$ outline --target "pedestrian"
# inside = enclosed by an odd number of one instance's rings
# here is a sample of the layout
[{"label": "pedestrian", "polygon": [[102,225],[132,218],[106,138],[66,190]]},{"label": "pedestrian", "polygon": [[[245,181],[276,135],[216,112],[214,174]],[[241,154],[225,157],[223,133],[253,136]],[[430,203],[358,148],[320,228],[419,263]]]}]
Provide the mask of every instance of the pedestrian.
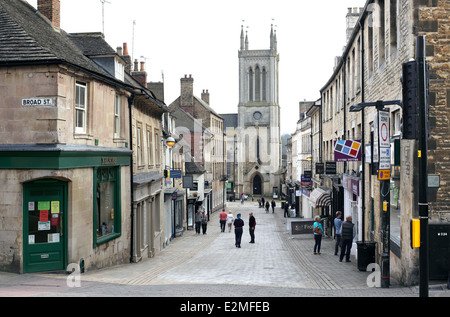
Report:
[{"label": "pedestrian", "polygon": [[356,236],[356,229],[353,223],[352,222],[352,216],[347,216],[345,221],[342,223],[341,228],[341,237],[342,241],[341,248],[341,252],[339,261],[342,262],[344,255],[346,256],[346,262],[351,262],[350,259],[350,253],[354,237]]},{"label": "pedestrian", "polygon": [[205,235],[207,230],[207,223],[208,221],[207,216],[205,212],[206,211],[203,211],[201,219],[202,231],[203,235]]},{"label": "pedestrian", "polygon": [[227,221],[226,219],[228,226],[229,232],[231,232],[232,225],[234,221],[234,217],[231,211],[229,211],[227,217]]},{"label": "pedestrian", "polygon": [[269,211],[269,209],[270,205],[268,200],[265,204],[266,212],[267,214]]},{"label": "pedestrian", "polygon": [[244,193],[242,193],[241,196],[241,204],[245,203],[244,202]]},{"label": "pedestrian", "polygon": [[289,204],[286,200],[286,202],[284,206],[284,216],[286,219],[286,216],[289,217]]},{"label": "pedestrian", "polygon": [[255,243],[255,238],[254,234],[256,223],[255,217],[253,216],[253,212],[250,212],[249,215],[249,232],[251,239],[250,243]]},{"label": "pedestrian", "polygon": [[200,232],[202,216],[200,212],[200,210],[197,210],[195,217],[195,226],[196,234],[200,234]]},{"label": "pedestrian", "polygon": [[341,235],[342,217],[342,213],[341,211],[337,211],[336,214],[336,218],[334,219],[335,233],[335,241],[336,239],[335,246],[335,251],[334,255],[338,255],[338,251],[341,244]]},{"label": "pedestrian", "polygon": [[261,204],[262,204],[261,198],[257,198],[259,199],[257,200],[259,204],[259,208],[261,208]]},{"label": "pedestrian", "polygon": [[262,207],[263,209],[265,206],[265,201],[264,197],[261,197]]},{"label": "pedestrian", "polygon": [[224,232],[225,230],[227,218],[227,212],[226,214],[225,209],[223,209],[221,213],[219,215],[220,220],[220,224],[221,232]]},{"label": "pedestrian", "polygon": [[272,211],[274,214],[274,210],[276,206],[276,205],[275,201],[272,199],[271,203]]},{"label": "pedestrian", "polygon": [[241,248],[241,241],[243,230],[244,222],[241,218],[241,213],[237,214],[237,218],[234,222],[235,230],[235,245],[237,248]]},{"label": "pedestrian", "polygon": [[[313,225],[314,238],[315,242],[314,247],[314,254],[320,254],[321,243],[323,230],[322,226],[320,222],[321,221],[320,216],[316,216],[315,219],[315,221]],[[317,253],[316,252],[317,249]]]}]

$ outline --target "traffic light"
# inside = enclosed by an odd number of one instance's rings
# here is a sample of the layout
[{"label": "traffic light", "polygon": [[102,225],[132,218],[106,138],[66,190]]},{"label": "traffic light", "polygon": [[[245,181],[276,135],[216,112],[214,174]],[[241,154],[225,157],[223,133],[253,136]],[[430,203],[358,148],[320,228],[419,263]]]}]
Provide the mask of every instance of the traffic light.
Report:
[{"label": "traffic light", "polygon": [[402,65],[403,74],[402,79],[402,92],[403,96],[402,107],[403,111],[402,120],[402,139],[418,139],[418,116],[419,112],[418,101],[418,65],[416,61],[410,61]]},{"label": "traffic light", "polygon": [[166,178],[170,178],[170,170],[166,169],[164,169],[164,177]]}]

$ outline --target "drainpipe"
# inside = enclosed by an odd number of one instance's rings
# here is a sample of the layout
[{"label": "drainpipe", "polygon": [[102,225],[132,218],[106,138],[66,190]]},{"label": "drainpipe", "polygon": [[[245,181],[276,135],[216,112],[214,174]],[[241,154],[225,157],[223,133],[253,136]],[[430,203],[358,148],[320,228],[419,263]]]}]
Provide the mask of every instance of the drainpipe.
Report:
[{"label": "drainpipe", "polygon": [[[134,250],[133,246],[134,242],[133,235],[134,237],[134,225],[133,227],[134,221],[134,206],[133,183],[133,153],[132,153],[130,163],[130,208],[130,218],[131,222],[130,237],[130,263],[134,262],[133,261],[133,254]],[[128,99],[129,117],[129,146],[132,152],[133,150],[132,131],[132,106],[134,99],[134,93],[133,92]]]},{"label": "drainpipe", "polygon": [[[361,143],[362,151],[361,155],[362,161],[362,192],[362,242],[365,242],[365,208],[366,204],[365,199],[365,111],[363,106],[361,113],[362,115],[361,123],[362,129],[362,145]],[[361,66],[360,70],[361,74],[360,73],[361,85],[361,102],[364,103],[365,101],[365,91],[364,87],[365,83],[364,78],[364,56],[365,52],[364,33],[364,22],[361,18],[359,21],[361,37]]]}]

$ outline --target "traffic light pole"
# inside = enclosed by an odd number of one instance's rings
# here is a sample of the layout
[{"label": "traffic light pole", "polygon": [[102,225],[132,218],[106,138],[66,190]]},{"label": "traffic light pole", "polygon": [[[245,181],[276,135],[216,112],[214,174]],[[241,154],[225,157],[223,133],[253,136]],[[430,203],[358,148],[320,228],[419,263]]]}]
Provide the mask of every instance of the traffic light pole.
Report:
[{"label": "traffic light pole", "polygon": [[416,42],[416,58],[418,65],[418,98],[419,114],[418,118],[419,124],[419,141],[418,148],[419,170],[419,203],[420,235],[421,241],[419,251],[419,273],[420,277],[419,284],[419,291],[420,297],[428,297],[429,290],[428,281],[429,277],[428,230],[428,199],[427,195],[428,183],[428,164],[427,155],[428,147],[427,143],[428,133],[427,120],[428,116],[427,97],[427,67],[425,51],[425,38],[422,36],[418,36]]}]

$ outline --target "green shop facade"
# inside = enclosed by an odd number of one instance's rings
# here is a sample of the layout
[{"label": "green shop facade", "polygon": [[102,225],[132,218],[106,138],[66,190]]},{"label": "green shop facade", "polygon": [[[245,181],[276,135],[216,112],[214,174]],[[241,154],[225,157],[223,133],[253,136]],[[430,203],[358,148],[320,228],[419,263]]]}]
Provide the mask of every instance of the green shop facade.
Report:
[{"label": "green shop facade", "polygon": [[129,262],[130,246],[129,234],[130,226],[129,208],[130,204],[130,166],[132,151],[127,148],[109,148],[94,146],[57,144],[47,145],[0,145],[0,209],[1,213],[0,232],[1,247],[0,268],[4,271],[23,273],[64,270],[72,263],[80,265],[80,269],[99,268]]}]

